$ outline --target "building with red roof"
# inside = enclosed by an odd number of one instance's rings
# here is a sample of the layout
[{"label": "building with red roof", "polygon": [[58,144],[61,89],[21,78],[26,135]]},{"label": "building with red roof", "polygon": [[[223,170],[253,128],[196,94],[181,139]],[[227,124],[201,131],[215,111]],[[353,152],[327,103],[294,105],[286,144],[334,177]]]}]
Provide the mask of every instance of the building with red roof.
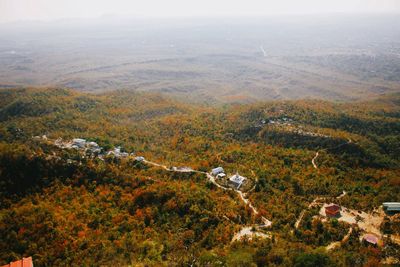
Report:
[{"label": "building with red roof", "polygon": [[333,217],[338,217],[340,214],[340,206],[336,204],[331,204],[325,207],[325,212],[326,216]]},{"label": "building with red roof", "polygon": [[20,260],[12,262],[9,263],[9,264],[1,266],[2,267],[33,267],[33,264],[32,257],[27,257],[29,258],[24,258]]}]

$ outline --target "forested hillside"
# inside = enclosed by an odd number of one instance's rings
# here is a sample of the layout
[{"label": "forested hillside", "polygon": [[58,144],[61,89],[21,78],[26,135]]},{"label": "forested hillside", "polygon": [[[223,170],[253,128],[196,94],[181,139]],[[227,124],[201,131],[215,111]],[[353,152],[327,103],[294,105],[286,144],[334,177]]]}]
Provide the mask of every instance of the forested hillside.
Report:
[{"label": "forested hillside", "polygon": [[[400,94],[395,94],[366,102],[336,103],[318,100],[277,101],[246,104],[190,104],[158,94],[117,91],[99,94],[87,94],[67,89],[38,88],[0,89],[0,265],[27,256],[32,256],[35,266],[161,266],[376,266],[384,262],[394,262],[400,253],[400,216],[386,214],[379,208],[383,202],[400,202]],[[328,219],[318,214],[322,205],[333,202],[359,213],[359,218],[379,218],[380,224],[372,227],[382,242],[377,246],[371,246],[359,241],[368,230],[357,217],[357,223],[350,224],[338,219]],[[119,157],[104,153],[101,157],[72,148],[68,149],[56,145],[78,137],[97,143],[105,153],[118,147],[129,156]],[[208,171],[221,165],[228,174],[239,173],[248,179],[250,185],[239,190],[225,190],[224,184],[209,178]],[[259,235],[233,239],[246,225]],[[184,167],[194,171],[178,172],[176,167]],[[272,222],[271,226],[261,226],[265,218]]]}]

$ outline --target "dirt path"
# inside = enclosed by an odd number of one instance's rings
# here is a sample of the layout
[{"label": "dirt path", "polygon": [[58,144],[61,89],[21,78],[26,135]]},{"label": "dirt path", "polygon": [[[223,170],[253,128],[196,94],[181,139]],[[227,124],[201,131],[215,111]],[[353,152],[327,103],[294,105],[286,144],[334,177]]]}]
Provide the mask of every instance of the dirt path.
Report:
[{"label": "dirt path", "polygon": [[353,228],[351,227],[348,232],[343,238],[341,241],[337,241],[333,242],[324,248],[328,251],[332,250],[339,247],[346,242],[347,242],[350,237],[351,234],[353,230]]},{"label": "dirt path", "polygon": [[245,194],[242,192],[238,190],[235,190],[236,193],[238,193],[241,199],[245,204],[249,206],[249,207],[252,211],[255,216],[256,214],[257,216],[258,212],[254,206],[253,206],[249,200],[245,198]]},{"label": "dirt path", "polygon": [[302,210],[300,214],[298,219],[296,220],[295,225],[295,229],[299,229],[297,228],[299,227],[302,220],[305,214],[306,210],[316,205],[317,205],[319,200],[323,200],[325,198],[318,197],[316,198],[308,205],[307,209],[306,209]]},{"label": "dirt path", "polygon": [[[194,170],[188,167],[180,168],[172,167],[174,168],[169,168],[165,165],[146,160],[143,160],[144,163],[158,167],[170,172],[193,173],[198,173],[205,174],[209,181],[219,188],[228,191],[235,191],[239,196],[242,202],[249,207],[254,215],[258,215],[259,213],[258,211],[246,197],[246,193],[241,192],[243,191],[233,189],[228,187],[224,187],[216,182],[214,177],[210,173]],[[262,216],[261,218],[262,224],[247,226],[243,227],[239,232],[234,235],[232,242],[239,240],[245,236],[249,236],[251,240],[254,236],[262,238],[270,238],[271,236],[270,234],[266,234],[262,232],[257,231],[256,229],[267,228],[272,225],[272,221],[269,220]],[[251,231],[255,229],[256,231]]]},{"label": "dirt path", "polygon": [[[338,217],[338,221],[347,223],[351,225],[356,224],[362,230],[366,233],[370,233],[375,235],[379,238],[382,238],[382,233],[380,229],[380,226],[383,221],[384,217],[384,212],[382,208],[378,208],[371,213],[368,213],[347,208],[342,206],[340,210],[340,217]],[[326,217],[325,208],[329,204],[324,203],[321,208],[319,213],[321,216]]]},{"label": "dirt path", "polygon": [[299,227],[302,220],[306,211],[307,210],[302,210],[302,212],[301,212],[299,217],[295,223],[295,229],[299,229],[297,228]]},{"label": "dirt path", "polygon": [[144,163],[158,167],[162,168],[167,171],[173,172],[190,173],[199,173],[206,174],[205,172],[201,172],[201,171],[194,170],[188,167],[177,167],[169,168],[165,165],[159,164],[151,161],[145,160],[143,160]]},{"label": "dirt path", "polygon": [[343,191],[342,194],[337,197],[336,198],[336,199],[340,199],[348,194],[347,193],[346,191]]},{"label": "dirt path", "polygon": [[[143,160],[144,163],[158,167],[162,168],[167,171],[173,172],[192,173],[198,173],[205,174],[210,181],[219,188],[223,189],[224,190],[232,190],[236,192],[239,196],[242,201],[246,205],[248,205],[254,215],[257,215],[258,213],[257,209],[253,206],[251,202],[246,198],[246,194],[239,190],[235,190],[231,188],[222,186],[216,182],[214,177],[210,174],[209,173],[200,171],[194,170],[188,167],[185,167],[181,169],[177,168],[169,168],[165,165],[146,160]],[[265,223],[266,224],[270,224],[271,222],[263,217],[261,218]]]},{"label": "dirt path", "polygon": [[390,237],[391,241],[399,245],[400,245],[400,235],[397,235],[394,234],[390,235]]},{"label": "dirt path", "polygon": [[250,240],[254,237],[265,238],[271,238],[271,235],[258,231],[257,230],[258,227],[248,226],[250,227],[243,227],[240,231],[235,234],[232,240],[232,242],[237,241],[242,239],[243,237],[248,236]]},{"label": "dirt path", "polygon": [[316,169],[318,168],[315,162],[315,161],[319,155],[319,152],[317,151],[315,156],[314,157],[311,162],[312,162],[313,167]]},{"label": "dirt path", "polygon": [[168,171],[171,171],[171,168],[170,170],[167,166],[163,165],[153,162],[147,160],[143,160],[144,163],[158,167],[160,167]]},{"label": "dirt path", "polygon": [[[298,218],[295,223],[295,229],[298,229],[303,218],[305,214],[306,210],[316,205],[321,201],[323,201],[327,198],[323,197],[317,197],[308,205],[307,209],[306,209],[302,210]],[[339,199],[347,195],[347,193],[348,192],[344,191],[340,195],[335,198],[338,199]]]},{"label": "dirt path", "polygon": [[[320,150],[322,151],[326,151],[339,148],[343,146],[354,142],[349,138],[348,137],[348,141],[337,146],[332,148],[327,148]],[[315,161],[318,157],[319,155],[319,151],[317,151],[314,157],[311,161],[314,168],[317,169],[318,169],[318,167],[315,162]]]}]

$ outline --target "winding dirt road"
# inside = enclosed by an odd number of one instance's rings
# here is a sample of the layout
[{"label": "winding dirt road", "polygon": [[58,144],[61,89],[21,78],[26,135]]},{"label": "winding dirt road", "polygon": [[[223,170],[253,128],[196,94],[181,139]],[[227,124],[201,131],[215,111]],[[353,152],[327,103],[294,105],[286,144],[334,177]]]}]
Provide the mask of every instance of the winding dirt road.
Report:
[{"label": "winding dirt road", "polygon": [[[329,150],[336,149],[343,146],[354,142],[349,138],[348,137],[348,141],[344,143],[332,148],[327,148],[322,150],[328,151],[326,150]],[[311,161],[314,168],[317,169],[318,169],[318,167],[315,162],[315,161],[318,157],[319,155],[319,151],[317,151],[314,157]]]},{"label": "winding dirt road", "polygon": [[[309,209],[314,206],[319,204],[323,204],[319,201],[323,201],[327,198],[323,197],[317,197],[310,203],[306,209],[302,210],[298,218],[295,223],[295,229],[298,229],[307,209],[308,209]],[[340,195],[335,198],[338,199],[339,199],[347,195],[347,192],[345,191],[343,191]]]},{"label": "winding dirt road", "polygon": [[[165,165],[150,161],[146,160],[143,160],[144,163],[158,167],[170,172],[191,173],[198,173],[205,174],[209,181],[219,188],[229,191],[235,191],[239,196],[242,202],[250,208],[254,216],[259,215],[258,211],[246,197],[246,193],[241,192],[243,191],[233,189],[228,187],[224,187],[216,182],[214,177],[210,173],[194,170],[188,167],[178,168],[175,167],[169,168]],[[253,225],[251,226],[246,226],[242,228],[239,232],[234,235],[232,242],[240,239],[245,236],[249,236],[250,238],[255,236],[263,238],[269,238],[272,236],[256,230],[263,228],[267,228],[271,226],[273,222],[262,216],[261,218],[262,224]],[[252,231],[254,227],[256,231]]]},{"label": "winding dirt road", "polygon": [[315,169],[317,169],[318,168],[315,162],[315,161],[319,155],[319,153],[317,150],[316,154],[312,160],[312,164]]},{"label": "winding dirt road", "polygon": [[332,250],[339,247],[346,242],[347,242],[350,237],[351,234],[353,230],[353,228],[351,227],[348,232],[343,238],[341,241],[337,241],[333,242],[324,248],[328,251]]}]

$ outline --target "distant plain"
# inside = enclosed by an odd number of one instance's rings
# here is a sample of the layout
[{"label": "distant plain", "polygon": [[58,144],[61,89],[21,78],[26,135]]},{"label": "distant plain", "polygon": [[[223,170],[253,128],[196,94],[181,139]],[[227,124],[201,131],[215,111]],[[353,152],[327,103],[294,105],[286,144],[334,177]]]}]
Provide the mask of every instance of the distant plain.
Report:
[{"label": "distant plain", "polygon": [[336,15],[323,17],[275,17],[251,19],[242,18],[175,20],[154,20],[102,18],[95,20],[65,20],[52,23],[31,22],[0,25],[0,87],[41,86],[74,88],[82,91],[97,92],[120,89],[160,92],[194,101],[209,102],[252,102],[260,100],[315,98],[343,101],[358,100],[400,91],[400,26],[400,16],[365,16],[353,17]]}]

